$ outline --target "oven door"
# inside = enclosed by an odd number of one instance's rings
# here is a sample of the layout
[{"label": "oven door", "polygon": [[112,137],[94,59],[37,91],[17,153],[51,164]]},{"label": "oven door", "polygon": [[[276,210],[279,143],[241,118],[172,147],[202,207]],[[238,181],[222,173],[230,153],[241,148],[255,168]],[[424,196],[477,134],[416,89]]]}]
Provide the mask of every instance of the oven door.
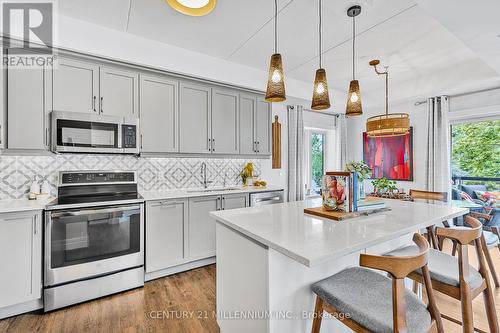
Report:
[{"label": "oven door", "polygon": [[58,210],[46,212],[45,250],[45,286],[52,286],[72,281],[79,280],[140,266],[144,264],[143,237],[144,228],[143,215],[143,204],[118,206],[72,210]]}]

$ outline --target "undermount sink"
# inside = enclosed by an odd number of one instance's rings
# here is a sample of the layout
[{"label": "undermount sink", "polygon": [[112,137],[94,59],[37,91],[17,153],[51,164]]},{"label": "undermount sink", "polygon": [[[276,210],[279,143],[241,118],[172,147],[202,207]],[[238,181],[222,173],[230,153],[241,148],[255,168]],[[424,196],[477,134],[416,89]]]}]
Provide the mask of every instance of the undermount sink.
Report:
[{"label": "undermount sink", "polygon": [[239,188],[233,187],[229,187],[227,188],[215,188],[201,189],[189,190],[186,192],[191,193],[201,193],[214,192],[218,192],[231,191],[240,190]]}]

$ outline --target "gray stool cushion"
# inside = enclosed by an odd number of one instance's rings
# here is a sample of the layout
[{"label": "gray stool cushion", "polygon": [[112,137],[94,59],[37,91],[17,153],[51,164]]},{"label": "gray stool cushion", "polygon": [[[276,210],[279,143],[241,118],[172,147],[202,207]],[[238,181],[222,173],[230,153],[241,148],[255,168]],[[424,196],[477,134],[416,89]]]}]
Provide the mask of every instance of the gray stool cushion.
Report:
[{"label": "gray stool cushion", "polygon": [[[457,287],[459,286],[459,272],[458,259],[450,255],[434,249],[429,249],[428,266],[431,279],[441,282],[445,284]],[[406,247],[400,248],[385,254],[387,256],[406,256],[418,254],[418,248],[415,246],[408,246]],[[479,272],[469,264],[469,282],[471,287],[474,288],[481,286],[483,279]],[[422,274],[419,269],[417,273]]]},{"label": "gray stool cushion", "polygon": [[[354,267],[344,270],[330,277],[316,283],[311,287],[317,295],[340,312],[344,314],[354,321],[371,331],[388,333],[393,331],[392,288],[392,282],[389,278],[369,269]],[[407,314],[408,333],[416,333],[427,332],[431,323],[431,317],[424,303],[417,298],[411,291],[406,290]]]}]

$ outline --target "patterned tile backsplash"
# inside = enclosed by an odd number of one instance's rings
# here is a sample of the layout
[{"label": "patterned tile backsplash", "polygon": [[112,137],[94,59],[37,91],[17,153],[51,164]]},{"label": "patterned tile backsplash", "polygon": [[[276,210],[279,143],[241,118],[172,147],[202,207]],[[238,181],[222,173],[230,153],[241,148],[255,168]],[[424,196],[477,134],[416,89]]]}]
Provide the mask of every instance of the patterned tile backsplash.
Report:
[{"label": "patterned tile backsplash", "polygon": [[140,157],[125,155],[99,155],[61,154],[50,156],[10,156],[0,155],[0,199],[13,199],[25,197],[33,178],[40,182],[47,179],[51,185],[54,195],[58,178],[59,171],[74,170],[137,170],[139,191],[178,189],[176,188],[193,188],[201,186],[201,165],[203,161],[207,164],[207,179],[215,182],[210,186],[222,186],[225,174],[227,174],[226,185],[241,185],[239,174],[246,162],[253,162],[256,176],[261,174],[261,160],[218,158],[186,158]]}]

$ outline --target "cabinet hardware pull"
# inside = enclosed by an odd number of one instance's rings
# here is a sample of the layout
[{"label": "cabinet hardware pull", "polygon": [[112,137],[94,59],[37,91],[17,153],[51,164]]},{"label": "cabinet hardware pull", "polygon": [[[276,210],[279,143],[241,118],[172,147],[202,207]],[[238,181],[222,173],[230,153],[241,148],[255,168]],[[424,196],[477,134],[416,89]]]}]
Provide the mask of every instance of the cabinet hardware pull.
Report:
[{"label": "cabinet hardware pull", "polygon": [[255,152],[259,153],[260,151],[260,143],[261,142],[257,141],[257,151]]},{"label": "cabinet hardware pull", "polygon": [[46,128],[45,133],[45,141],[47,148],[50,144],[49,131],[49,128]]},{"label": "cabinet hardware pull", "polygon": [[96,96],[93,96],[93,111],[96,112],[97,112],[96,108],[95,104],[96,106]]},{"label": "cabinet hardware pull", "polygon": [[212,139],[212,152],[216,151],[215,150],[215,139]]},{"label": "cabinet hardware pull", "polygon": [[35,236],[37,233],[37,216],[39,215],[34,215],[34,220],[33,224],[34,232]]},{"label": "cabinet hardware pull", "polygon": [[207,147],[209,152],[210,150],[211,152],[211,140],[212,139],[208,138]]},{"label": "cabinet hardware pull", "polygon": [[141,134],[140,137],[140,147],[142,151],[143,148],[143,134]]},{"label": "cabinet hardware pull", "polygon": [[2,143],[3,136],[2,133],[2,126],[0,123],[0,146]]},{"label": "cabinet hardware pull", "polygon": [[100,113],[104,113],[103,108],[103,98],[101,95],[100,100]]}]

